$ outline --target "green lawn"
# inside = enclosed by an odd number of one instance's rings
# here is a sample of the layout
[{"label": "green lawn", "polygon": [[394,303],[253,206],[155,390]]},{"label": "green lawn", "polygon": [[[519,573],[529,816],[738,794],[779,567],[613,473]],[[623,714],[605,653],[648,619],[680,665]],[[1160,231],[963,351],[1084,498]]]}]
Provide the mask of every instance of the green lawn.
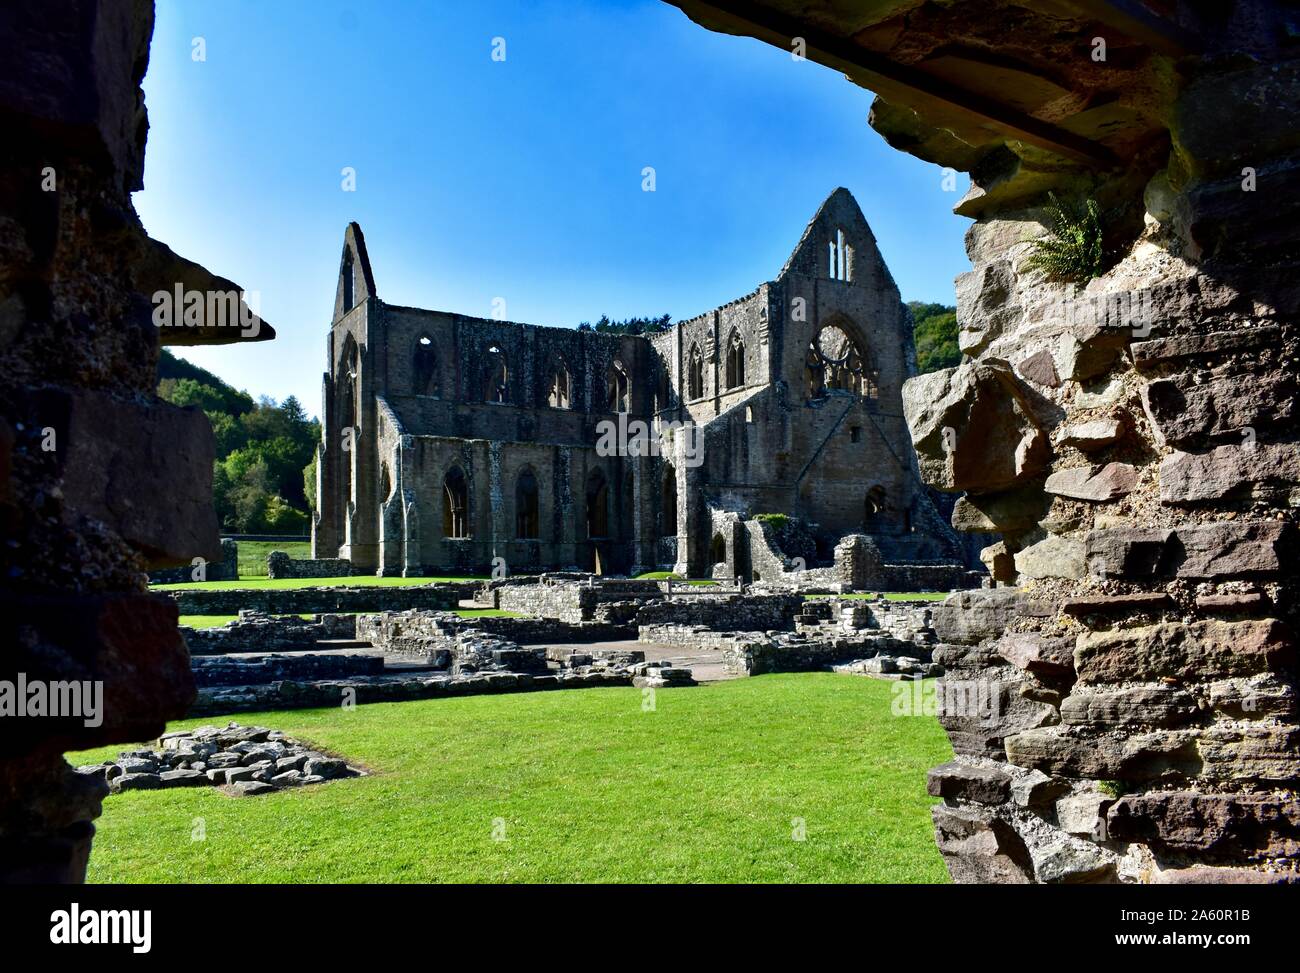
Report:
[{"label": "green lawn", "polygon": [[718,584],[717,580],[705,579],[686,579],[682,575],[669,571],[654,571],[640,574],[636,576],[636,580],[671,580],[697,586],[713,586]]},{"label": "green lawn", "polygon": [[[612,688],[364,705],[356,708],[239,715],[239,721],[276,727],[369,766],[377,774],[254,798],[231,798],[209,788],[128,793],[106,798],[90,863],[90,882],[947,882],[947,874],[933,841],[924,771],[950,758],[950,746],[934,719],[890,716],[891,682],[828,673],[759,676],[692,688],[658,690],[654,712],[643,711],[641,690]],[[102,760],[122,747],[71,756],[73,764]],[[173,728],[220,722],[209,718],[175,724]],[[206,838],[191,840],[200,820]],[[794,840],[801,821],[806,840]]]},{"label": "green lawn", "polygon": [[267,571],[266,559],[269,552],[277,550],[282,551],[295,559],[306,559],[311,557],[310,541],[238,541],[238,566],[241,577],[266,577]]},{"label": "green lawn", "polygon": [[[180,615],[178,624],[194,628],[205,628],[221,626],[237,618],[234,614],[210,614],[206,615]],[[489,617],[525,617],[516,612],[498,609],[454,609],[455,613],[464,618]],[[308,620],[314,616],[309,613],[301,613],[297,616]],[[344,614],[374,614],[378,612],[353,612]]]},{"label": "green lawn", "polygon": [[483,577],[462,576],[454,577],[412,577],[357,575],[344,577],[330,578],[274,579],[265,577],[245,578],[227,581],[191,582],[151,585],[151,591],[162,591],[192,589],[201,590],[244,589],[282,589],[312,587],[349,586],[406,586],[425,585],[438,582],[461,582],[487,579]]}]

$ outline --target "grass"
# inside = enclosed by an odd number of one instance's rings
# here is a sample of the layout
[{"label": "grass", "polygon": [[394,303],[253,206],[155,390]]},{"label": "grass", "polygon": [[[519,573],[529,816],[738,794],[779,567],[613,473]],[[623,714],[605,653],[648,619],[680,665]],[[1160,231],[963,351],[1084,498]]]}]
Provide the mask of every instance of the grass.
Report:
[{"label": "grass", "polygon": [[241,577],[267,577],[266,557],[269,553],[276,550],[282,551],[295,559],[306,559],[311,557],[310,541],[238,541],[238,567]]},{"label": "grass", "polygon": [[424,585],[440,582],[455,582],[487,580],[483,577],[464,576],[450,577],[408,577],[361,575],[333,578],[308,578],[296,579],[244,578],[228,581],[190,582],[152,585],[151,591],[188,590],[280,589],[341,586],[407,586]]},{"label": "grass", "polygon": [[670,571],[655,571],[640,574],[636,576],[636,580],[671,580],[697,586],[709,586],[718,584],[717,580],[705,579],[687,579],[681,575]]},{"label": "grass", "polygon": [[[232,614],[206,614],[202,615],[180,615],[178,624],[194,628],[203,628],[218,627],[236,619],[239,616]],[[493,617],[523,617],[520,613],[498,609],[453,609],[454,612],[464,618]],[[314,616],[309,613],[301,613],[297,616],[308,620]],[[374,614],[374,612],[353,612],[344,614]]]},{"label": "grass", "polygon": [[[106,798],[90,862],[90,882],[947,882],[947,873],[934,844],[924,772],[952,755],[944,734],[933,719],[890,716],[893,686],[908,685],[827,673],[761,676],[690,688],[658,690],[654,712],[643,711],[641,690],[616,687],[240,715],[240,722],[272,726],[368,765],[376,775],[251,798],[233,798],[207,788],[125,793]],[[105,760],[122,746],[72,756],[73,764]],[[209,718],[176,724],[172,728],[220,722]],[[206,838],[191,840],[200,818]],[[807,838],[793,838],[801,820]]]}]

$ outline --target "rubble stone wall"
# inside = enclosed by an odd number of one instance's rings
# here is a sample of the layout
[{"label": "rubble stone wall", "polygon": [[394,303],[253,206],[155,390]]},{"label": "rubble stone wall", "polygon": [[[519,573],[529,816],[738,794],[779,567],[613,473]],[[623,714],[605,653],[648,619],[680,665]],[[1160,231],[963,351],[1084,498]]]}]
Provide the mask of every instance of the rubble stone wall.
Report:
[{"label": "rubble stone wall", "polygon": [[237,614],[244,609],[272,615],[369,612],[416,609],[447,611],[458,607],[460,599],[472,596],[476,586],[470,584],[438,583],[429,585],[389,587],[370,586],[356,587],[338,586],[279,589],[188,589],[165,592],[182,615],[210,615]]},{"label": "rubble stone wall", "polygon": [[271,551],[267,557],[267,567],[268,577],[272,579],[332,578],[349,576],[353,573],[351,562],[342,558],[292,558],[283,551]]}]

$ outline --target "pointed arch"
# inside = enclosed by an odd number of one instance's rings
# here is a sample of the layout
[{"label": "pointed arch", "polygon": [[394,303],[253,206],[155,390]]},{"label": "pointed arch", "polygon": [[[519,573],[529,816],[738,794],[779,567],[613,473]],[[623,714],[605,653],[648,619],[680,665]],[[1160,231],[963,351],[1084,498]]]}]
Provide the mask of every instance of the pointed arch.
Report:
[{"label": "pointed arch", "polygon": [[585,492],[587,538],[592,539],[602,539],[609,536],[609,490],[608,481],[602,470],[596,468],[588,475]]},{"label": "pointed arch", "polygon": [[832,234],[829,241],[829,248],[828,275],[831,279],[846,282],[852,282],[853,278],[854,248],[848,241],[843,228],[837,227]]},{"label": "pointed arch", "polygon": [[810,343],[806,356],[804,374],[808,399],[818,399],[833,391],[840,391],[872,399],[877,398],[879,393],[879,372],[862,342],[855,335],[856,329],[846,319],[838,318],[820,327]]},{"label": "pointed arch", "polygon": [[511,376],[506,355],[498,345],[492,343],[485,352],[483,400],[490,403],[504,404],[511,401],[510,388]]},{"label": "pointed arch", "polygon": [[661,498],[662,506],[660,535],[666,537],[677,535],[678,527],[678,510],[677,477],[676,470],[672,464],[665,462],[661,484]]},{"label": "pointed arch", "polygon": [[443,537],[460,539],[470,537],[468,514],[468,484],[464,473],[459,465],[453,465],[446,474],[443,485]]},{"label": "pointed arch", "polygon": [[742,387],[746,384],[745,365],[745,347],[744,342],[738,330],[733,328],[727,346],[725,376],[725,387],[729,390]]},{"label": "pointed arch", "polygon": [[351,248],[345,246],[341,271],[342,289],[342,313],[346,314],[355,304],[355,266]]},{"label": "pointed arch", "polygon": [[355,427],[358,410],[358,383],[360,355],[356,340],[352,334],[347,333],[340,358],[343,398],[342,423],[344,427]]},{"label": "pointed arch", "polygon": [[525,468],[519,474],[516,480],[515,496],[516,534],[517,539],[538,539],[540,521],[539,514],[539,495],[537,479],[531,468]]},{"label": "pointed arch", "polygon": [[416,339],[412,355],[413,392],[417,395],[437,396],[439,392],[437,369],[437,356],[432,337],[425,332]]},{"label": "pointed arch", "polygon": [[607,377],[607,403],[608,411],[624,413],[630,411],[629,407],[630,401],[629,382],[626,370],[621,360],[615,359],[610,366]]},{"label": "pointed arch", "polygon": [[564,358],[560,354],[552,355],[547,376],[547,404],[553,408],[568,409],[572,408],[571,390],[571,374]]},{"label": "pointed arch", "polygon": [[693,342],[688,355],[687,374],[687,397],[691,400],[696,400],[704,396],[704,368],[703,357],[698,344]]},{"label": "pointed arch", "polygon": [[883,521],[886,508],[887,497],[885,489],[880,485],[874,485],[868,490],[864,500],[864,525],[869,531],[879,529]]}]

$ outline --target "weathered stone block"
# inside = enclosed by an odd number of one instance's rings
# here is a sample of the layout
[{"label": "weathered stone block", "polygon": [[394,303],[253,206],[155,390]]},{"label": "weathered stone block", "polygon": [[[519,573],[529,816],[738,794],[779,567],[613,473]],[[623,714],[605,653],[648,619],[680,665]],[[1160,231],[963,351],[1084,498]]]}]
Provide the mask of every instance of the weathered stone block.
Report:
[{"label": "weathered stone block", "polygon": [[1028,851],[1020,837],[1010,825],[998,818],[971,808],[937,805],[931,809],[937,842],[953,880],[959,883],[1029,884],[1033,874]]},{"label": "weathered stone block", "polygon": [[1125,433],[1125,424],[1117,419],[1095,419],[1087,421],[1072,423],[1062,428],[1059,434],[1058,444],[1064,447],[1071,447],[1087,452],[1100,449],[1118,442]]},{"label": "weathered stone block", "polygon": [[1290,785],[1300,778],[1300,729],[1293,725],[1273,725],[1265,724],[1238,726],[1216,724],[1204,730],[1197,741],[1198,752],[1204,763],[1204,775],[1208,778],[1227,781],[1259,781]]},{"label": "weathered stone block", "polygon": [[1142,401],[1159,443],[1185,448],[1201,444],[1216,437],[1235,435],[1239,442],[1242,430],[1268,428],[1295,418],[1295,404],[1298,388],[1295,376],[1287,374],[1259,375],[1244,374],[1218,377],[1196,386],[1182,379],[1159,379],[1146,384],[1142,390]]},{"label": "weathered stone block", "polygon": [[125,401],[97,391],[81,390],[69,396],[66,431],[60,441],[64,473],[65,519],[87,517],[102,521],[148,558],[151,567],[186,562],[197,556],[214,561],[222,557],[212,496],[212,466],[216,446],[207,417],[198,408],[179,408],[168,403]]},{"label": "weathered stone block", "polygon": [[1108,528],[1089,532],[1086,541],[1088,571],[1095,577],[1156,580],[1175,578],[1212,579],[1276,574],[1294,557],[1295,531],[1293,525],[1280,521],[1224,521],[1197,526],[1187,526],[1174,529]]},{"label": "weathered stone block", "polygon": [[1084,544],[1080,541],[1050,533],[1046,538],[1014,554],[1015,569],[1019,575],[1031,579],[1056,578],[1078,579],[1085,576],[1087,569]]},{"label": "weathered stone block", "polygon": [[1137,470],[1129,464],[1113,462],[1101,467],[1078,467],[1053,473],[1047,479],[1044,486],[1046,492],[1071,499],[1095,502],[1105,502],[1121,498],[1132,492],[1137,485],[1138,479]]},{"label": "weathered stone block", "polygon": [[1193,731],[1175,730],[1123,735],[1092,734],[1082,735],[1066,727],[1044,727],[1029,730],[1007,737],[1005,741],[1007,759],[1019,766],[1033,768],[1052,775],[1099,780],[1145,780],[1184,779],[1199,776],[1203,766]]},{"label": "weathered stone block", "polygon": [[1279,670],[1292,664],[1295,657],[1294,643],[1284,625],[1276,620],[1251,620],[1232,622],[1216,620],[1205,620],[1189,624],[1167,623],[1135,629],[1088,633],[1079,636],[1075,647],[1075,663],[1080,683],[1093,685],[1129,681],[1154,681],[1164,677],[1181,677],[1193,672],[1200,678],[1218,678]]},{"label": "weathered stone block", "polygon": [[979,803],[995,805],[1006,801],[1010,793],[1010,775],[1001,768],[980,766],[959,761],[953,761],[931,769],[927,775],[927,791],[930,795],[947,799],[963,799]]},{"label": "weathered stone block", "polygon": [[903,387],[904,409],[925,481],[943,490],[1002,491],[1022,484],[1039,474],[1048,465],[1049,438],[1037,421],[1027,390],[1005,361],[990,360],[910,378]]},{"label": "weathered stone block", "polygon": [[1122,796],[1107,810],[1108,833],[1113,840],[1142,842],[1166,851],[1203,853],[1211,860],[1244,858],[1291,857],[1300,854],[1300,802],[1293,796],[1257,794],[1211,794],[1194,791],[1174,791]]},{"label": "weathered stone block", "polygon": [[1074,692],[1062,701],[1060,709],[1062,724],[1109,728],[1131,725],[1146,725],[1154,727],[1166,727],[1186,724],[1195,718],[1198,712],[1196,700],[1184,690],[1165,687],[1136,687],[1107,692]]},{"label": "weathered stone block", "polygon": [[1159,471],[1161,501],[1170,504],[1187,504],[1218,500],[1238,496],[1264,496],[1300,485],[1300,446],[1294,443],[1271,444],[1253,443],[1223,445],[1203,454],[1176,452],[1162,461]]},{"label": "weathered stone block", "polygon": [[997,641],[997,653],[1018,668],[1051,678],[1072,677],[1074,673],[1074,643],[1070,638],[1052,638],[1036,633],[1009,633]]}]

